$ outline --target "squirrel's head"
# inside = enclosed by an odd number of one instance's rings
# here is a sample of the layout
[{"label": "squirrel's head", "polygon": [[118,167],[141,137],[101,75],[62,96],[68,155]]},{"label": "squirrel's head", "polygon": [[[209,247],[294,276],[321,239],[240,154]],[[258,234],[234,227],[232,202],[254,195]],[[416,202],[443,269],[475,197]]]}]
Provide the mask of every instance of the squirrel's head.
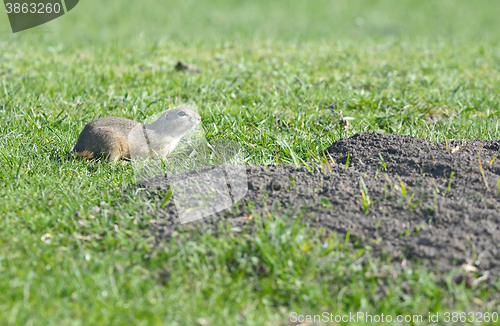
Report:
[{"label": "squirrel's head", "polygon": [[183,107],[179,107],[177,108],[169,109],[161,114],[157,121],[161,126],[164,131],[170,135],[181,136],[185,133],[193,128],[200,123],[201,119],[200,115],[190,109]]}]

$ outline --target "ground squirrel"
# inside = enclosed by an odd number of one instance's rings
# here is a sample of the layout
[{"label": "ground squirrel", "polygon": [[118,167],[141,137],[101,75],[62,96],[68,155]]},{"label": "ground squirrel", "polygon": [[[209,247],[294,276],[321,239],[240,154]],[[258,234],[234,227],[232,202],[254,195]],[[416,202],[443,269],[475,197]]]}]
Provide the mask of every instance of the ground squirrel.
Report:
[{"label": "ground squirrel", "polygon": [[150,124],[144,125],[138,122],[124,118],[112,117],[101,118],[86,124],[77,141],[72,151],[79,157],[90,159],[104,157],[115,163],[120,159],[124,158],[143,157],[151,154],[153,151],[163,156],[165,156],[175,148],[184,134],[195,127],[201,120],[200,116],[195,112],[185,107],[181,107],[164,111],[157,120]]}]

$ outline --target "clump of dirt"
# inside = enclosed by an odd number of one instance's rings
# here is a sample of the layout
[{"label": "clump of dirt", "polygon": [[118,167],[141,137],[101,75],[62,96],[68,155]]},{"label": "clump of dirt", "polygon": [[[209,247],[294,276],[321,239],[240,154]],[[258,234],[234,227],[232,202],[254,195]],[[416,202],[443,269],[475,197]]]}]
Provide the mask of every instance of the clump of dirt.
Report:
[{"label": "clump of dirt", "polygon": [[[362,133],[336,142],[324,152],[330,164],[311,163],[312,172],[308,167],[288,165],[274,166],[246,166],[248,192],[236,206],[211,216],[186,224],[179,224],[174,201],[170,200],[160,209],[150,211],[154,222],[147,229],[148,235],[156,237],[157,241],[164,241],[185,230],[216,231],[220,221],[230,222],[234,232],[251,232],[254,228],[257,214],[264,218],[270,214],[287,216],[292,220],[301,215],[301,221],[309,225],[356,238],[373,247],[374,254],[387,253],[394,262],[417,261],[437,271],[445,271],[461,267],[468,271],[483,272],[482,281],[492,282],[500,277],[500,174],[499,141],[476,140],[464,141],[430,142],[410,136],[373,133]],[[159,176],[139,185],[148,191],[149,196],[163,198],[172,182],[187,177],[183,174],[174,176]],[[201,171],[215,167],[204,167]]]}]

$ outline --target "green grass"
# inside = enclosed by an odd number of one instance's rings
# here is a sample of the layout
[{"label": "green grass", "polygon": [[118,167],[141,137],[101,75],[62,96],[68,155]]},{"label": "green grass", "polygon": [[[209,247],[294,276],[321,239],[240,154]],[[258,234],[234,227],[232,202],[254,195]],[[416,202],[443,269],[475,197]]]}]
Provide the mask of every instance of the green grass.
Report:
[{"label": "green grass", "polygon": [[[266,164],[311,161],[335,140],[366,130],[408,134],[431,140],[484,138],[499,139],[500,47],[493,32],[499,29],[499,5],[486,1],[387,1],[334,2],[324,1],[250,2],[244,5],[236,1],[179,1],[160,6],[155,1],[109,1],[105,7],[91,0],[81,2],[71,13],[51,23],[11,36],[5,13],[0,15],[1,36],[0,135],[0,321],[6,325],[150,325],[155,324],[194,325],[200,317],[215,325],[262,325],[265,321],[284,322],[292,311],[307,313],[347,313],[362,310],[369,313],[416,314],[449,310],[498,310],[498,303],[489,302],[500,287],[467,289],[464,284],[438,284],[439,276],[419,266],[395,278],[383,257],[371,257],[369,248],[291,223],[296,217],[274,216],[257,235],[243,236],[226,231],[222,237],[208,234],[157,246],[141,232],[150,219],[138,213],[145,203],[137,197],[124,195],[122,189],[134,182],[131,167],[63,160],[85,123],[102,116],[121,116],[141,121],[169,107],[192,100],[199,107],[207,139],[231,139],[240,142],[249,163]],[[324,108],[334,101],[345,116],[354,117],[347,132],[337,125],[338,118]],[[201,68],[200,74],[177,73],[172,68],[180,58]],[[472,302],[475,297],[484,301],[482,307]],[[99,214],[91,208],[101,206]]]}]

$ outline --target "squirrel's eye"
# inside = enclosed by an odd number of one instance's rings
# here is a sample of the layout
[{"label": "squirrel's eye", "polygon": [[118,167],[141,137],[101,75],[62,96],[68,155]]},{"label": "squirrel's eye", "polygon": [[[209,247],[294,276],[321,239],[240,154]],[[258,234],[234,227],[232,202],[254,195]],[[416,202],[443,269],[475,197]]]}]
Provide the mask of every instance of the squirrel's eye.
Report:
[{"label": "squirrel's eye", "polygon": [[185,112],[181,111],[177,114],[182,117],[182,116],[186,116],[187,114]]}]

